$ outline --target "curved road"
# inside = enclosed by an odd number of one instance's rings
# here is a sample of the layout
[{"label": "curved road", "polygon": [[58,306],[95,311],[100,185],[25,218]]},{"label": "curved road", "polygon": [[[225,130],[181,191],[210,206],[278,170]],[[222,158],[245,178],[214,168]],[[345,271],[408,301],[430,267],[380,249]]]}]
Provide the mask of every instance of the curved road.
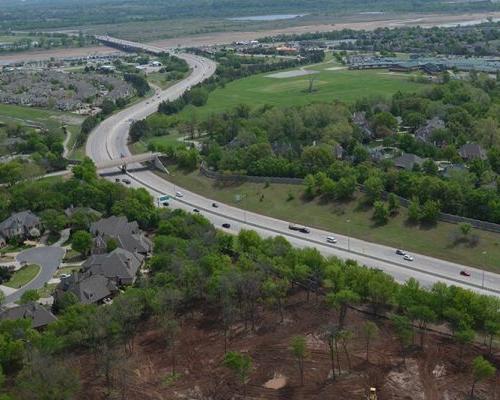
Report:
[{"label": "curved road", "polygon": [[[395,253],[395,249],[385,246],[335,234],[339,242],[333,245],[326,244],[326,237],[334,233],[312,228],[310,234],[303,234],[289,230],[287,221],[279,220],[246,211],[224,204],[219,204],[218,208],[212,208],[212,200],[178,187],[147,170],[134,170],[134,166],[130,166],[127,175],[132,182],[131,186],[145,188],[155,197],[164,194],[175,196],[176,191],[182,191],[183,196],[170,202],[171,207],[181,208],[190,211],[195,207],[217,227],[226,222],[231,224],[230,232],[236,233],[241,229],[252,229],[264,236],[283,235],[296,247],[315,247],[326,256],[337,256],[344,259],[349,258],[371,267],[380,269],[390,274],[399,282],[403,282],[412,277],[427,287],[438,281],[464,287],[482,293],[500,296],[500,275],[413,253],[415,258],[414,262],[407,262]],[[131,120],[143,119],[156,111],[159,103],[166,99],[175,99],[192,86],[212,75],[215,70],[215,65],[212,61],[194,55],[180,54],[192,68],[192,74],[184,80],[161,92],[157,92],[153,98],[134,105],[107,119],[94,130],[89,137],[86,148],[87,155],[97,162],[122,157],[130,154],[127,144],[128,131]],[[465,268],[471,273],[471,277],[462,277],[459,272]],[[125,175],[114,175],[121,178]],[[111,171],[116,173],[116,168]]]}]

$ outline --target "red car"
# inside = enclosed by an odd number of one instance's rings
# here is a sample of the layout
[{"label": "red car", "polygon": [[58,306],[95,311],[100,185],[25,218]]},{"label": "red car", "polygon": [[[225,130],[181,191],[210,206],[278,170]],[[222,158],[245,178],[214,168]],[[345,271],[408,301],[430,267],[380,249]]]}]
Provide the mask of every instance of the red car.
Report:
[{"label": "red car", "polygon": [[463,270],[461,272],[460,270],[460,275],[469,277],[471,276],[470,272]]}]

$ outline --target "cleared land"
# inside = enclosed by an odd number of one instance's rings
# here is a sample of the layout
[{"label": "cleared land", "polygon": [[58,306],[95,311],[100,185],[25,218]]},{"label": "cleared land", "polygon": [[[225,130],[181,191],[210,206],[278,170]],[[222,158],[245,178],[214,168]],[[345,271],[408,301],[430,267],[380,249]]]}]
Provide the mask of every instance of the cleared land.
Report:
[{"label": "cleared land", "polygon": [[[390,219],[388,224],[381,226],[374,224],[372,217],[373,211],[359,206],[360,193],[352,202],[324,202],[319,199],[312,201],[305,201],[302,196],[304,186],[296,185],[272,184],[266,188],[264,184],[245,183],[220,185],[212,180],[200,175],[198,171],[186,174],[173,167],[169,167],[170,175],[161,175],[166,179],[184,187],[189,190],[225,203],[265,215],[297,223],[324,229],[340,234],[344,234],[365,240],[428,255],[500,273],[500,235],[490,232],[473,230],[473,234],[478,236],[479,242],[474,248],[459,240],[459,229],[457,224],[440,223],[432,227],[421,227],[408,224],[406,209],[401,208],[398,216]],[[236,194],[243,199],[236,203]]]},{"label": "cleared land", "polygon": [[[318,71],[311,75],[286,77],[285,72],[300,72],[300,69],[280,72],[280,78],[272,77],[273,74],[265,73],[234,81],[228,84],[223,88],[218,88],[210,94],[207,104],[202,107],[196,108],[197,117],[202,118],[214,113],[230,110],[236,105],[243,103],[256,107],[266,104],[278,106],[291,106],[308,104],[314,102],[329,102],[336,100],[351,103],[360,98],[367,96],[378,96],[389,97],[398,91],[407,92],[420,91],[428,85],[411,81],[409,76],[403,75],[388,75],[379,70],[361,71],[342,69],[330,70],[340,65],[330,62],[326,62],[318,65],[306,67],[308,71]],[[179,114],[181,118],[189,118],[193,110],[185,110]],[[311,78],[313,81],[313,91],[308,93]]]},{"label": "cleared land", "polygon": [[38,274],[40,270],[40,266],[34,264],[30,264],[23,267],[14,273],[11,278],[8,282],[4,283],[5,286],[13,288],[20,288],[24,286],[33,280]]}]

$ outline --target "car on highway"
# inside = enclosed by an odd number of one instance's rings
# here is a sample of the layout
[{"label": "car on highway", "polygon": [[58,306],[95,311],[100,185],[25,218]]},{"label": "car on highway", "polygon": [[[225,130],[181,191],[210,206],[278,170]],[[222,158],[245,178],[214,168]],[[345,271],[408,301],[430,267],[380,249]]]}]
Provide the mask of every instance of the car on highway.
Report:
[{"label": "car on highway", "polygon": [[334,244],[337,243],[337,239],[336,238],[332,236],[328,236],[326,239],[327,242],[330,243]]},{"label": "car on highway", "polygon": [[120,182],[120,178],[115,178],[115,182],[119,183]]},{"label": "car on highway", "polygon": [[301,232],[302,233],[309,234],[310,232],[311,231],[307,228],[302,226],[298,226],[293,224],[289,224],[289,229],[295,231]]},{"label": "car on highway", "polygon": [[194,208],[193,211],[195,213],[199,213],[200,211],[196,208]]},{"label": "car on highway", "polygon": [[214,208],[218,208],[219,207],[217,203],[213,202],[215,203],[212,203],[212,207]]},{"label": "car on highway", "polygon": [[228,229],[230,228],[230,224],[228,223],[224,223],[223,222],[222,227]]},{"label": "car on highway", "polygon": [[163,207],[169,207],[169,202],[166,201],[161,203]]},{"label": "car on highway", "polygon": [[130,185],[131,183],[131,181],[129,179],[125,178],[121,180],[123,181],[122,182],[126,184],[126,185]]},{"label": "car on highway", "polygon": [[408,254],[405,254],[403,258],[404,260],[409,261],[414,261],[414,257]]},{"label": "car on highway", "polygon": [[396,250],[396,254],[404,256],[405,254],[406,256],[406,252],[404,250],[398,249]]},{"label": "car on highway", "polygon": [[465,270],[461,270],[460,273],[460,275],[468,277],[472,276],[471,275],[471,273]]},{"label": "car on highway", "polygon": [[178,191],[175,193],[176,197],[182,198],[184,196],[182,192]]}]

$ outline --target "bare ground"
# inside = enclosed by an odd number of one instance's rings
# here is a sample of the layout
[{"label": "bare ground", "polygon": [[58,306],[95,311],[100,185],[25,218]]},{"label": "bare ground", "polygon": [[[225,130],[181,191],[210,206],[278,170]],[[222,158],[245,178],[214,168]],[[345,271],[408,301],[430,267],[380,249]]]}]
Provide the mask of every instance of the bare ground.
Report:
[{"label": "bare ground", "polygon": [[[308,303],[303,294],[297,294],[289,302],[284,323],[280,324],[276,312],[262,311],[255,332],[246,331],[241,323],[233,326],[229,349],[250,354],[253,361],[253,368],[246,390],[246,399],[314,400],[327,399],[364,399],[369,386],[377,387],[379,400],[465,400],[471,384],[470,362],[485,349],[471,347],[464,352],[464,367],[459,363],[457,346],[447,338],[434,334],[427,335],[424,352],[414,347],[403,359],[400,346],[389,324],[381,320],[376,320],[381,333],[371,346],[369,363],[366,361],[365,344],[359,333],[361,324],[367,319],[366,315],[353,311],[349,311],[348,328],[355,333],[348,345],[351,368],[349,369],[347,356],[341,352],[340,359],[342,374],[333,382],[331,378],[331,365],[327,347],[320,339],[323,325],[336,320],[335,313],[312,299]],[[118,393],[123,392],[126,400],[225,399],[240,398],[244,392],[243,388],[222,364],[224,345],[222,333],[212,319],[198,314],[184,321],[176,353],[177,379],[169,379],[172,371],[172,354],[166,350],[161,334],[151,325],[137,336],[134,354],[118,362],[115,373],[115,397],[122,398]],[[81,399],[100,400],[105,398],[103,380],[98,374],[93,357],[82,356],[77,359],[86,390]],[[305,384],[301,388],[297,364],[289,348],[290,339],[297,334],[306,335],[309,355],[305,363]],[[477,391],[478,399],[495,400],[500,397],[500,375],[496,378],[480,384]],[[500,353],[492,360],[500,367]],[[123,366],[127,366],[127,373],[123,372]]]}]

